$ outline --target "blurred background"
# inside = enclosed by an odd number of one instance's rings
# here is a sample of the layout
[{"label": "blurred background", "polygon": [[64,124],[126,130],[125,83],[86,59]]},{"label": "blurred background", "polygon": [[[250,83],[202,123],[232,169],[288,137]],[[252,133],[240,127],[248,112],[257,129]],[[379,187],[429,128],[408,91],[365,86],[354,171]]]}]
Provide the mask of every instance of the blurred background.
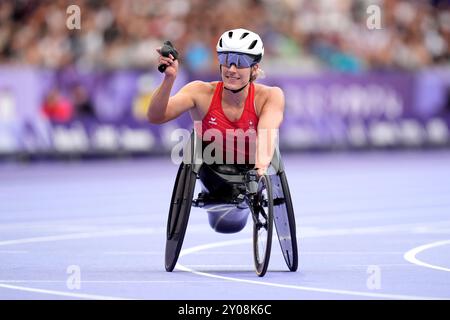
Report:
[{"label": "blurred background", "polygon": [[[188,82],[198,79],[208,81],[219,80],[218,64],[215,53],[217,39],[225,30],[242,27],[259,33],[264,41],[265,55],[261,65],[267,76],[257,82],[280,86],[286,94],[286,115],[280,134],[280,145],[285,151],[448,148],[450,123],[450,2],[446,0],[405,1],[401,0],[280,0],[225,0],[219,1],[197,0],[76,0],[69,1],[7,0],[0,2],[0,157],[10,159],[168,154],[175,142],[170,138],[174,128],[191,128],[190,118],[186,115],[163,125],[148,124],[144,115],[153,93],[163,79],[156,66],[158,56],[154,50],[165,40],[171,40],[180,53],[180,71],[172,94]],[[72,4],[79,8],[79,28],[73,27],[77,12],[69,8]]]}]

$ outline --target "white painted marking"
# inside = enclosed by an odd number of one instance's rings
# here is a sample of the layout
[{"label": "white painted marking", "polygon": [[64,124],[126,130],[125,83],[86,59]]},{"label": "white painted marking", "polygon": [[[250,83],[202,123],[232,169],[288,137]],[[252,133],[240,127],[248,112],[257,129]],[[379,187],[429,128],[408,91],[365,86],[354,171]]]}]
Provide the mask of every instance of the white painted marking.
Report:
[{"label": "white painted marking", "polygon": [[[165,254],[165,252],[161,251],[109,251],[102,254],[109,255],[157,255],[161,256]],[[218,251],[198,252],[192,254],[199,255],[247,255],[251,254],[251,250],[247,250],[249,251]]]},{"label": "white painted marking", "polygon": [[[147,228],[136,228],[132,229],[123,229],[119,230],[85,233],[80,233],[50,236],[18,239],[12,240],[0,241],[0,246],[15,245],[19,244],[48,242],[79,239],[86,239],[100,237],[122,236],[126,235],[149,234],[154,233],[157,229]],[[78,293],[32,288],[8,285],[0,283],[0,287],[24,291],[33,292],[78,298],[89,299],[100,299],[117,300],[124,299],[126,298],[111,297]]]},{"label": "white painted marking", "polygon": [[309,252],[302,252],[302,255],[394,255],[403,254],[403,252],[399,251],[377,251],[373,252],[365,251],[338,251],[334,252],[326,251],[311,251]]},{"label": "white painted marking", "polygon": [[76,218],[44,220],[21,222],[3,222],[0,226],[0,230],[8,229],[29,228],[34,228],[62,226],[87,224],[85,226],[91,226],[98,222],[102,223],[106,223],[109,225],[113,224],[128,223],[136,221],[151,221],[151,220],[147,213],[146,215],[115,216],[103,217]]},{"label": "white painted marking", "polygon": [[426,250],[436,247],[450,244],[450,240],[443,240],[445,241],[432,242],[434,243],[427,244],[414,248],[410,250],[404,254],[404,259],[407,261],[416,265],[442,271],[450,272],[450,268],[448,268],[440,266],[433,265],[429,263],[424,262],[416,258],[417,254]]},{"label": "white painted marking", "polygon": [[[95,238],[100,237],[108,237],[134,235],[164,233],[166,228],[133,228],[108,231],[103,231],[67,234],[0,241],[0,246],[58,241]],[[317,288],[311,287],[295,286],[264,282],[240,279],[215,275],[190,269],[181,265],[177,265],[177,268],[197,274],[205,276],[224,280],[250,283],[301,290],[323,292],[364,296],[384,298],[403,299],[440,299],[438,298],[421,297],[398,295],[381,294],[353,291]],[[302,233],[302,237],[315,237],[334,236],[356,234],[372,234],[389,233],[395,231],[410,231],[411,224],[403,224],[401,225],[396,225],[354,228],[329,229],[322,230],[316,229],[307,231]],[[115,299],[121,299],[119,298],[93,295],[60,291],[13,286],[0,283],[0,287],[25,291],[35,292],[90,299],[110,298]],[[250,238],[243,240],[234,240],[193,247],[182,251],[180,256],[188,254],[196,254],[198,251],[244,243],[248,243],[252,241]],[[208,230],[202,225],[190,225],[191,231],[198,230]]]},{"label": "white painted marking", "polygon": [[[133,284],[134,283],[138,284],[151,283],[198,283],[223,282],[226,280],[82,280],[82,283],[99,283],[110,284],[119,283],[117,284],[125,283],[129,283]],[[37,280],[15,279],[7,279],[9,280],[3,279],[5,280],[0,280],[0,283],[59,283],[66,284],[68,280]]]},{"label": "white painted marking", "polygon": [[240,264],[228,265],[224,264],[224,265],[203,264],[198,264],[194,265],[190,264],[192,265],[186,265],[184,266],[195,268],[197,267],[202,268],[240,268],[244,268],[248,269],[253,270],[254,266],[252,265],[238,265]]},{"label": "white painted marking", "polygon": [[122,251],[124,252],[118,251],[113,251],[111,252],[105,252],[102,254],[109,255],[124,255],[128,256],[139,255],[154,255],[163,256],[165,253],[161,251],[128,251]]},{"label": "white painted marking", "polygon": [[51,290],[32,288],[13,285],[4,284],[0,283],[0,288],[12,289],[21,291],[32,292],[55,295],[59,296],[63,296],[75,298],[87,299],[104,300],[129,300],[131,299],[124,298],[105,296],[101,295],[97,295],[78,293],[67,292]]},{"label": "white painted marking", "polygon": [[[337,252],[329,251],[302,251],[301,255],[400,255],[404,253],[403,251],[346,251],[335,251]],[[107,251],[102,254],[109,255],[147,255],[164,255],[164,252],[160,251]],[[195,255],[247,255],[251,254],[251,250],[246,251],[217,251],[199,252],[195,252],[191,254]],[[271,255],[282,255],[282,252],[272,252]]]},{"label": "white painted marking", "polygon": [[36,237],[19,239],[11,240],[0,241],[0,246],[15,245],[19,244],[48,242],[65,240],[84,239],[106,237],[116,236],[131,235],[150,234],[155,233],[156,229],[152,228],[135,228],[131,229],[123,229],[111,231],[90,232],[69,234],[56,235],[52,236]]},{"label": "white painted marking", "polygon": [[[377,267],[413,267],[411,266],[413,265],[404,263],[402,264],[376,264]],[[366,268],[370,266],[373,266],[373,264],[349,264],[347,265],[343,265],[343,267],[362,267]]]},{"label": "white painted marking", "polygon": [[[348,290],[332,289],[312,287],[282,284],[263,281],[250,280],[218,275],[205,272],[201,272],[187,267],[178,263],[177,262],[176,268],[180,270],[207,277],[239,282],[274,287],[306,291],[347,295],[386,299],[402,299],[409,300],[407,299],[418,300],[438,300],[443,298],[432,297],[418,296],[391,294],[373,293],[369,292]],[[243,244],[252,242],[252,239],[242,239],[240,240],[235,240],[219,242],[192,247],[181,251],[180,257],[199,251],[208,249]]]}]

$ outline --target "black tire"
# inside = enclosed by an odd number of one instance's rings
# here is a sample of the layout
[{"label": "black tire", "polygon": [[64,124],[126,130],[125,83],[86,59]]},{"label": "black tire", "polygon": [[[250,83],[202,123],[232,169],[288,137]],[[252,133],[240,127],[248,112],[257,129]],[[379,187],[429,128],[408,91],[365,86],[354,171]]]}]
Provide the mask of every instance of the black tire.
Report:
[{"label": "black tire", "polygon": [[168,216],[165,255],[165,266],[167,272],[172,272],[177,262],[182,246],[189,218],[197,176],[192,170],[192,166],[181,163],[176,178],[171,200]]},{"label": "black tire", "polygon": [[296,231],[296,224],[292,200],[285,172],[282,172],[277,175],[272,176],[272,183],[274,198],[274,221],[282,253],[289,270],[293,272],[297,271],[298,265],[298,249]]},{"label": "black tire", "polygon": [[258,184],[258,191],[255,197],[254,202],[252,205],[252,213],[254,221],[253,230],[253,249],[256,274],[260,277],[264,276],[268,268],[270,257],[272,240],[273,226],[273,198],[271,180],[265,175],[260,177]]}]

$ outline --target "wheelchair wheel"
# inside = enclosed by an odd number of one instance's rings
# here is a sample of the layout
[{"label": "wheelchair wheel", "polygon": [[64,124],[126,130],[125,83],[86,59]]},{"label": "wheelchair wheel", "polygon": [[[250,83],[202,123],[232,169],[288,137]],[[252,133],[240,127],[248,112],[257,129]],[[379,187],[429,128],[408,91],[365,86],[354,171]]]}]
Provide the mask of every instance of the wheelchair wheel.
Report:
[{"label": "wheelchair wheel", "polygon": [[286,263],[290,271],[296,271],[298,267],[298,254],[295,219],[292,201],[290,192],[285,172],[282,172],[271,176],[272,180],[274,203],[274,221],[281,249]]},{"label": "wheelchair wheel", "polygon": [[192,171],[192,166],[181,163],[176,178],[170,205],[167,226],[167,236],[165,254],[165,267],[168,272],[173,271],[178,259],[182,246],[189,218],[196,181],[196,173]]},{"label": "wheelchair wheel", "polygon": [[253,230],[253,241],[254,261],[257,275],[261,277],[265,275],[269,264],[271,250],[273,226],[273,199],[271,181],[266,175],[260,177],[258,184],[258,190],[254,197],[252,205],[252,215],[254,223]]}]

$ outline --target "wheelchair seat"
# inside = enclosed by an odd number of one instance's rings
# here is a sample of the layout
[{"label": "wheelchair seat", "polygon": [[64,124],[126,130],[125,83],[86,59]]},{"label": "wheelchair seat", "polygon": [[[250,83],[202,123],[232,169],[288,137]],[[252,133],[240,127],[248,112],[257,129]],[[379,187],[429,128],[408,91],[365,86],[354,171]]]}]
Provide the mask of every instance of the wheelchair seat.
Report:
[{"label": "wheelchair seat", "polygon": [[198,176],[202,185],[202,193],[211,200],[216,203],[221,201],[225,203],[232,203],[237,204],[243,200],[236,202],[237,198],[240,194],[245,193],[244,174],[249,170],[244,170],[244,168],[235,165],[213,164],[209,165],[204,163],[199,169]]},{"label": "wheelchair seat", "polygon": [[208,166],[213,170],[222,174],[229,175],[240,175],[244,174],[250,170],[253,169],[254,165],[248,164],[212,164],[208,165],[206,164],[202,164]]}]

